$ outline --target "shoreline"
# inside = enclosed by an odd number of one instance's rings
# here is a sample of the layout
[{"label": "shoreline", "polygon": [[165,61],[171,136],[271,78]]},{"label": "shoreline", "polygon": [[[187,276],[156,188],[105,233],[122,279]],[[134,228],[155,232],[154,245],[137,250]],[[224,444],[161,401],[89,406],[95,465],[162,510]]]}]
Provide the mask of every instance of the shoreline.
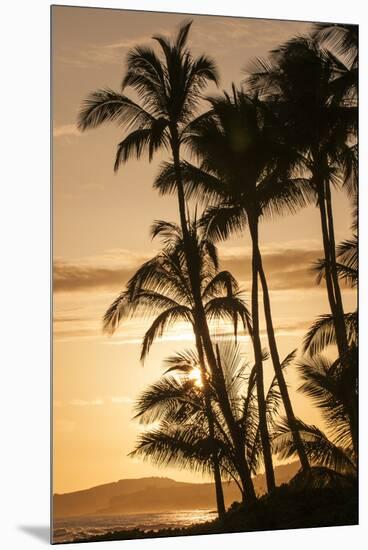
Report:
[{"label": "shoreline", "polygon": [[67,542],[56,542],[52,544],[63,544],[117,540],[129,540],[149,538],[164,538],[176,536],[186,536],[212,534],[226,534],[244,532],[326,527],[354,525],[358,525],[358,486],[354,483],[346,487],[323,487],[316,488],[302,487],[296,488],[289,485],[283,485],[270,494],[260,498],[253,507],[248,507],[244,504],[233,503],[227,511],[225,517],[221,522],[218,518],[201,523],[194,523],[188,526],[145,530],[141,528],[112,530],[102,534],[85,537],[77,537]]}]

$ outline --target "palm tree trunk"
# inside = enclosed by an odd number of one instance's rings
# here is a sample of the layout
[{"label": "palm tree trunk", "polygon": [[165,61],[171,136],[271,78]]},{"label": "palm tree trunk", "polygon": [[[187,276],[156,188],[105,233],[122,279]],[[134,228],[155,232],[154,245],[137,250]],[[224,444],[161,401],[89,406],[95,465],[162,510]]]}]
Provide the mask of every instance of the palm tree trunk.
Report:
[{"label": "palm tree trunk", "polygon": [[222,483],[219,461],[217,449],[215,447],[215,440],[214,421],[209,392],[209,387],[207,379],[202,346],[198,332],[195,328],[195,334],[196,344],[201,372],[207,419],[208,423],[209,435],[210,441],[213,442],[212,460],[213,464],[213,470],[215,485],[216,499],[218,515],[219,519],[223,519],[226,510],[225,506]]},{"label": "palm tree trunk", "polygon": [[[321,225],[326,266],[325,271],[327,292],[334,323],[338,353],[343,365],[346,359],[348,348],[345,320],[336,268],[336,260],[334,230],[331,197],[329,183],[325,184],[320,183],[317,188],[318,190],[318,202],[320,213]],[[356,457],[358,448],[357,437],[358,432],[357,425],[357,411],[353,410],[350,419],[351,433],[353,446]],[[335,278],[333,275],[333,270],[335,270]]]},{"label": "palm tree trunk", "polygon": [[253,337],[253,344],[257,377],[257,395],[260,431],[262,447],[264,459],[267,484],[267,488],[269,492],[275,490],[275,481],[270,441],[267,424],[266,404],[265,399],[263,373],[262,350],[259,329],[258,281],[259,264],[258,245],[258,223],[256,218],[252,215],[248,215],[250,232],[252,241],[252,315]]},{"label": "palm tree trunk", "polygon": [[185,199],[180,162],[180,148],[177,130],[174,126],[171,128],[172,142],[172,151],[177,187],[179,209],[179,213],[183,236],[185,254],[198,323],[198,327],[206,357],[212,373],[217,379],[217,387],[219,403],[233,441],[238,463],[239,474],[247,499],[251,502],[256,501],[256,496],[249,468],[245,458],[245,451],[241,431],[234,418],[221,371],[218,367],[203,306],[200,290],[200,280],[196,277],[191,268],[191,248],[185,209]]},{"label": "palm tree trunk", "polygon": [[336,261],[336,250],[333,215],[331,197],[330,183],[326,179],[325,184],[326,205],[328,224],[328,228],[330,247],[330,259],[331,275],[335,297],[337,321],[339,325],[339,330],[341,334],[343,353],[345,355],[348,349],[348,345],[346,332],[345,319],[341,293],[337,272]]},{"label": "palm tree trunk", "polygon": [[270,300],[267,282],[263,267],[261,255],[258,248],[258,260],[259,272],[263,294],[264,309],[269,346],[275,373],[283,402],[284,407],[289,426],[292,432],[293,439],[301,464],[303,470],[309,470],[310,466],[300,435],[297,425],[285,379],[279,357],[273,324]]},{"label": "palm tree trunk", "polygon": [[[230,404],[226,390],[225,382],[221,363],[221,359],[218,346],[216,347],[217,353],[217,374],[216,378],[220,377],[221,382],[220,386],[217,390],[221,395],[223,400],[226,405],[222,410],[224,416],[226,421],[226,417],[231,417],[231,426],[229,429],[234,443],[236,459],[237,460],[239,477],[240,477],[243,489],[242,494],[243,502],[247,502],[249,504],[253,504],[257,499],[249,467],[245,455],[244,439],[241,430],[232,413]],[[225,388],[225,395],[222,395],[222,388]]]},{"label": "palm tree trunk", "polygon": [[203,346],[212,375],[221,410],[230,433],[234,448],[236,459],[238,472],[244,490],[242,495],[251,503],[256,502],[256,496],[249,467],[245,455],[245,449],[243,436],[240,428],[234,417],[233,413],[227,392],[219,354],[216,359],[202,302],[198,306],[197,314],[200,320],[200,330]]},{"label": "palm tree trunk", "polygon": [[[218,516],[220,520],[224,518],[226,510],[225,505],[222,483],[220,467],[217,448],[214,448],[212,453],[213,469],[215,485],[216,499],[217,506]],[[205,398],[207,414],[209,431],[209,436],[211,441],[215,442],[214,426],[213,413],[210,400],[208,396],[208,392],[205,393]]]},{"label": "palm tree trunk", "polygon": [[[325,184],[326,210],[328,230],[330,246],[330,260],[331,276],[335,297],[336,317],[335,326],[336,335],[339,330],[341,342],[338,347],[342,365],[346,364],[349,347],[346,330],[345,317],[342,300],[341,291],[338,278],[336,263],[336,248],[332,204],[330,182],[326,179]],[[352,441],[355,456],[357,456],[358,446],[357,440],[358,430],[357,418],[356,401],[352,395],[349,418]],[[339,329],[336,328],[339,324]]]},{"label": "palm tree trunk", "polygon": [[340,357],[344,356],[346,352],[346,348],[344,346],[345,336],[346,338],[345,324],[343,320],[343,327],[339,319],[333,282],[331,270],[332,263],[331,252],[331,244],[328,226],[324,186],[322,180],[318,185],[317,189],[318,195],[318,203],[320,214],[321,226],[324,252],[326,265],[325,268],[325,273],[326,285],[329,303],[334,322],[338,352]]}]

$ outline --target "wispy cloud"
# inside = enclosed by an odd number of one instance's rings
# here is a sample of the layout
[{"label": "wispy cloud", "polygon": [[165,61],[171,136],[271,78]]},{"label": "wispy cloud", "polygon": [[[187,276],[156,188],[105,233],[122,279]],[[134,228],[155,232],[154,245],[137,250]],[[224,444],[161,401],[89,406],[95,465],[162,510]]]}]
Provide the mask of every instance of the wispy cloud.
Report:
[{"label": "wispy cloud", "polygon": [[[57,259],[54,264],[54,292],[72,292],[103,288],[108,289],[123,288],[128,279],[141,264],[153,254],[133,254],[129,251],[122,250],[113,252],[102,257],[91,258],[79,263]],[[268,247],[262,251],[264,266],[271,290],[278,290],[316,288],[316,278],[312,268],[313,263],[323,255],[321,249],[313,245],[309,248],[305,247],[298,248],[288,243],[285,245],[276,247]],[[251,251],[237,247],[233,248],[222,249],[222,268],[229,270],[239,279],[249,284],[251,279]]]},{"label": "wispy cloud", "polygon": [[71,401],[70,400],[70,405],[78,407],[93,406],[100,406],[104,404],[104,400],[97,398],[99,399],[89,400],[75,399]]},{"label": "wispy cloud", "polygon": [[[67,65],[83,68],[95,67],[99,65],[121,65],[127,51],[138,45],[147,44],[152,44],[151,34],[142,34],[131,37],[123,38],[118,38],[113,42],[105,44],[89,44],[82,48],[79,47],[78,51],[67,49],[61,54],[56,56],[57,61],[61,62]],[[154,34],[168,35],[167,31],[161,32],[159,31]]]},{"label": "wispy cloud", "polygon": [[[123,288],[129,278],[141,264],[153,255],[154,251],[150,253],[140,252],[133,253],[126,250],[107,250],[104,254],[89,257],[80,262],[59,259],[55,262],[54,273],[55,306],[54,323],[54,336],[59,341],[67,341],[73,339],[90,339],[99,340],[101,344],[117,346],[126,345],[140,345],[144,334],[152,322],[151,317],[129,319],[125,320],[120,330],[112,337],[102,334],[102,317],[108,306]],[[273,303],[281,313],[285,305],[292,303],[298,308],[301,300],[305,301],[305,292],[309,292],[310,299],[314,301],[322,300],[325,290],[323,284],[317,287],[315,274],[312,269],[313,263],[323,255],[317,241],[307,241],[296,243],[291,241],[282,244],[262,246],[262,253],[264,266]],[[248,303],[251,284],[251,251],[245,247],[222,247],[220,251],[221,267],[232,272],[238,280]],[[165,334],[158,342],[164,343],[177,342],[193,342],[193,335],[190,325],[179,324]],[[280,318],[275,320],[276,330],[280,336],[290,334],[303,334],[308,325],[297,326],[299,319],[287,326]],[[232,327],[222,323],[218,330],[225,337]],[[346,289],[346,296],[352,291]]]},{"label": "wispy cloud", "polygon": [[71,406],[74,407],[90,407],[101,406],[110,404],[119,405],[130,405],[135,401],[129,396],[121,395],[123,396],[107,396],[103,398],[99,397],[91,399],[73,399],[69,401],[54,400],[54,407],[58,408]]},{"label": "wispy cloud", "polygon": [[127,396],[114,396],[110,397],[110,399],[113,404],[122,404],[129,405],[133,403],[134,401],[131,397]]},{"label": "wispy cloud", "polygon": [[150,258],[154,252],[148,253],[133,252],[123,249],[115,249],[106,251],[103,255],[87,258],[79,262],[69,261],[61,259],[56,259],[54,263],[53,278],[55,292],[59,292],[63,291],[70,292],[100,288],[114,289],[118,287],[122,288],[130,277],[139,266]]},{"label": "wispy cloud", "polygon": [[74,124],[62,124],[64,125],[54,126],[53,131],[53,136],[54,138],[61,137],[80,136],[81,134],[76,125]]}]

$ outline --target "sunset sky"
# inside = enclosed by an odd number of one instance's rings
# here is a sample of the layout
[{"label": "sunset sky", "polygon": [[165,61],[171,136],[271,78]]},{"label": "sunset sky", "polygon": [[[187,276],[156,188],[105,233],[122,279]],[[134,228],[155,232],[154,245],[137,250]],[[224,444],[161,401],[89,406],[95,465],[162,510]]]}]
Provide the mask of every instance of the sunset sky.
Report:
[{"label": "sunset sky", "polygon": [[[150,321],[137,319],[124,323],[114,337],[101,334],[101,319],[106,309],[141,263],[153,256],[159,245],[149,238],[149,227],[154,219],[178,220],[176,197],[161,197],[150,187],[161,161],[167,158],[159,153],[150,165],[145,157],[139,161],[131,160],[114,175],[113,168],[116,146],[124,134],[119,128],[109,125],[80,134],[76,127],[77,114],[84,98],[95,89],[109,87],[118,90],[124,71],[126,53],[136,44],[149,44],[152,34],[171,34],[187,16],[180,15],[83,8],[54,7],[52,11],[53,39],[53,136],[54,268],[54,492],[66,492],[120,479],[156,475],[166,476],[185,481],[201,479],[188,472],[170,468],[160,469],[150,464],[127,457],[142,426],[131,421],[133,401],[142,390],[162,374],[162,360],[175,350],[185,349],[193,345],[190,327],[178,326],[162,340],[154,344],[144,367],[139,363],[140,343]],[[281,358],[300,345],[306,330],[316,316],[329,311],[325,288],[317,286],[310,265],[322,255],[318,210],[312,205],[296,215],[262,223],[260,240],[271,292],[272,308]],[[262,56],[292,36],[307,32],[312,27],[309,23],[201,16],[190,16],[194,21],[188,42],[195,54],[206,53],[214,58],[219,68],[222,89],[229,89],[232,82],[239,83],[249,62],[256,56]],[[219,245],[221,264],[238,278],[248,301],[250,288],[250,245],[248,234]],[[333,194],[337,242],[350,236],[351,215],[349,201],[343,193]],[[311,423],[320,423],[319,416],[301,395],[291,392],[296,415]],[[344,289],[345,311],[355,308],[355,292]],[[287,371],[287,380],[293,391],[298,385],[294,365]],[[266,362],[266,381],[270,380],[273,366]],[[249,348],[247,337],[242,343]]]}]

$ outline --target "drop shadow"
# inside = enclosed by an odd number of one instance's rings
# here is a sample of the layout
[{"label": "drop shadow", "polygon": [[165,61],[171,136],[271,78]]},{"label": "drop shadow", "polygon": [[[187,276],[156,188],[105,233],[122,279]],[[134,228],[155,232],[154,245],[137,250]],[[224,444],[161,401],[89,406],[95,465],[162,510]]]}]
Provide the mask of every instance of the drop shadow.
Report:
[{"label": "drop shadow", "polygon": [[50,543],[50,530],[49,526],[28,526],[20,525],[22,526],[18,526],[18,529],[43,542]]}]

